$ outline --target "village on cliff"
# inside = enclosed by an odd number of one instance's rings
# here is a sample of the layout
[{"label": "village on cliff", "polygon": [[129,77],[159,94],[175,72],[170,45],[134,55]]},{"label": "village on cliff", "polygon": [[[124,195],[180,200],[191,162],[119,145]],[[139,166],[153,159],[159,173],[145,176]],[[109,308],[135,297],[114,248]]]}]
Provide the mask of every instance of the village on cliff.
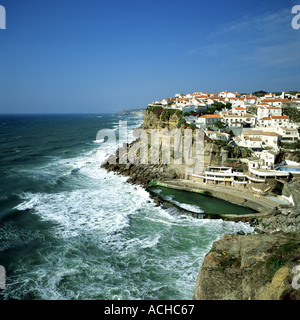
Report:
[{"label": "village on cliff", "polygon": [[[236,146],[251,152],[251,157],[240,159],[247,167],[247,171],[241,172],[227,165],[208,167],[201,173],[193,172],[191,179],[207,184],[242,187],[250,189],[255,192],[262,193],[271,186],[276,185],[278,181],[289,181],[300,178],[300,165],[299,161],[300,141],[299,137],[300,127],[300,93],[295,92],[269,93],[261,91],[256,94],[240,94],[236,92],[223,91],[218,94],[212,94],[205,92],[196,92],[192,94],[178,94],[174,97],[153,102],[150,106],[158,106],[170,109],[181,110],[183,122],[191,126],[204,130],[206,136],[212,140],[226,145]],[[289,199],[291,203],[294,199]],[[282,157],[283,153],[287,156]]]}]

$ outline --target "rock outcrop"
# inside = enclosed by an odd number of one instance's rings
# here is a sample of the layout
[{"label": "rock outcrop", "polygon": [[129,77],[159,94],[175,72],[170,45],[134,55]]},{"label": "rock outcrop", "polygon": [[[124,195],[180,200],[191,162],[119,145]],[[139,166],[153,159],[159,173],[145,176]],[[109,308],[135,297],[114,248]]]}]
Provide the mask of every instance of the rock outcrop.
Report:
[{"label": "rock outcrop", "polygon": [[218,241],[213,244],[212,248],[203,261],[196,283],[193,299],[198,300],[300,300],[300,291],[293,287],[293,282],[295,285],[297,273],[293,273],[293,268],[300,264],[300,234],[291,234],[277,233],[275,234],[225,235]]},{"label": "rock outcrop", "polygon": [[[119,154],[119,149],[116,153],[116,161],[110,163],[109,159],[101,166],[109,170],[125,175],[130,176],[130,182],[138,183],[143,185],[154,179],[169,179],[176,178],[183,179],[186,175],[188,169],[194,167],[194,164],[188,165],[185,160],[186,160],[182,154],[182,164],[179,165],[174,163],[174,155],[176,151],[182,153],[184,148],[184,129],[192,129],[186,124],[181,124],[182,116],[180,110],[171,109],[165,110],[161,107],[157,106],[148,106],[145,112],[144,121],[140,128],[148,135],[147,156],[148,160],[148,164],[139,164],[139,155],[135,156],[137,161],[134,165],[124,162]],[[235,146],[227,146],[220,142],[213,141],[205,135],[202,138],[204,143],[203,156],[203,167],[211,166],[226,165],[226,161],[231,157],[237,159],[244,157],[251,156],[248,150],[239,148]],[[166,166],[162,160],[162,155],[160,150],[156,150],[151,143],[151,136],[152,130],[159,130],[159,147],[162,148],[163,140],[170,138],[170,161]],[[174,149],[174,138],[170,137],[168,133],[175,129],[180,129],[182,133],[180,151]],[[196,131],[193,131],[193,142],[188,152],[192,155],[196,156],[196,146],[195,139]],[[152,164],[151,157],[154,154],[159,154],[159,164]],[[133,149],[134,145],[140,143],[135,141],[126,146],[127,150]]]}]

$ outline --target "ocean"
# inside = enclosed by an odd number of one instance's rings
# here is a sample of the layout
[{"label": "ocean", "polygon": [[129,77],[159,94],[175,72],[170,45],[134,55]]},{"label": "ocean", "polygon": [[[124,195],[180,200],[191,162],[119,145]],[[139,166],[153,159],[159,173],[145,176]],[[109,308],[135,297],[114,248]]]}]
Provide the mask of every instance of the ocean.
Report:
[{"label": "ocean", "polygon": [[[213,242],[219,239],[226,233],[244,232],[249,233],[254,230],[247,224],[224,221],[220,219],[199,219],[183,215],[175,208],[166,209],[157,207],[145,189],[126,183],[127,178],[100,168],[101,162],[116,149],[116,145],[108,145],[105,152],[100,148],[104,142],[96,140],[97,132],[105,128],[117,131],[120,120],[127,121],[129,139],[133,139],[132,130],[140,125],[144,119],[136,116],[109,114],[83,114],[79,115],[0,115],[0,264],[6,269],[6,288],[0,292],[0,299],[39,300],[183,300],[192,298],[197,275],[204,257],[210,249]],[[205,212],[207,207],[222,212],[222,203],[218,209],[209,206],[215,199],[206,197],[191,202],[191,193],[186,204],[185,198],[169,191],[165,194],[172,200],[198,212]],[[236,210],[237,206],[227,203],[226,210]]]}]

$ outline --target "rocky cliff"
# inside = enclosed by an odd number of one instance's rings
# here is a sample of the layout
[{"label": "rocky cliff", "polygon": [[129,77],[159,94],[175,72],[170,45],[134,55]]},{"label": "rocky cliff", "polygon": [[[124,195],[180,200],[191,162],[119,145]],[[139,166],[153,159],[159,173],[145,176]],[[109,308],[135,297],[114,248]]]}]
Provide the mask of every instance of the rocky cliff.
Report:
[{"label": "rocky cliff", "polygon": [[[180,129],[182,133],[182,137],[181,146],[183,151],[184,140],[183,138],[185,129],[192,129],[194,140],[196,133],[195,128],[190,127],[182,118],[181,111],[173,109],[165,109],[159,106],[153,106],[149,105],[145,112],[144,121],[140,128],[144,130],[148,135],[147,156],[148,164],[139,164],[140,158],[140,151],[137,147],[136,160],[136,164],[119,164],[124,162],[119,154],[119,149],[116,153],[116,163],[111,164],[109,160],[102,166],[108,170],[117,172],[131,177],[129,181],[146,185],[153,179],[158,179],[162,180],[169,179],[183,179],[186,175],[187,169],[195,167],[192,165],[188,165],[182,156],[182,165],[175,164],[174,157],[176,151],[174,147],[174,138],[170,139],[170,162],[166,165],[162,160],[162,156],[161,151],[164,139],[166,139],[164,132],[170,132],[174,129]],[[227,145],[223,142],[213,141],[205,135],[201,138],[204,140],[203,159],[203,167],[211,166],[228,165],[230,160],[230,165],[234,166],[238,164],[240,158],[244,158],[252,155],[248,150],[231,145]],[[151,134],[155,130],[160,130],[159,138],[160,140],[158,149],[151,145]],[[151,159],[151,155],[159,153],[159,163],[152,164]],[[196,143],[193,143],[190,147],[189,153],[195,156],[196,152]],[[139,139],[126,146],[128,151],[132,148],[139,143]]]},{"label": "rocky cliff", "polygon": [[297,290],[297,273],[292,273],[298,265],[300,270],[300,234],[290,234],[276,233],[274,234],[254,234],[245,236],[241,235],[224,235],[221,240],[214,243],[210,251],[206,256],[202,264],[196,283],[193,299],[198,300],[300,300],[300,290]]}]

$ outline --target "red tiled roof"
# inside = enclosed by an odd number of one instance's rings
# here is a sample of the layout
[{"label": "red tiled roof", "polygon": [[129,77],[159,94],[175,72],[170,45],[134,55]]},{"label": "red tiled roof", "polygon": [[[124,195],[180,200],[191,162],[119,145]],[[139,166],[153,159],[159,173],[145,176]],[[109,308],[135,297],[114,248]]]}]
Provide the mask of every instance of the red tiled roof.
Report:
[{"label": "red tiled roof", "polygon": [[264,117],[259,120],[265,120],[280,119],[289,119],[289,116],[272,116],[268,117]]},{"label": "red tiled roof", "polygon": [[213,115],[209,114],[207,114],[200,117],[201,118],[217,118],[221,119],[222,117],[219,115],[211,114]]},{"label": "red tiled roof", "polygon": [[289,119],[289,116],[272,116],[272,119]]}]

